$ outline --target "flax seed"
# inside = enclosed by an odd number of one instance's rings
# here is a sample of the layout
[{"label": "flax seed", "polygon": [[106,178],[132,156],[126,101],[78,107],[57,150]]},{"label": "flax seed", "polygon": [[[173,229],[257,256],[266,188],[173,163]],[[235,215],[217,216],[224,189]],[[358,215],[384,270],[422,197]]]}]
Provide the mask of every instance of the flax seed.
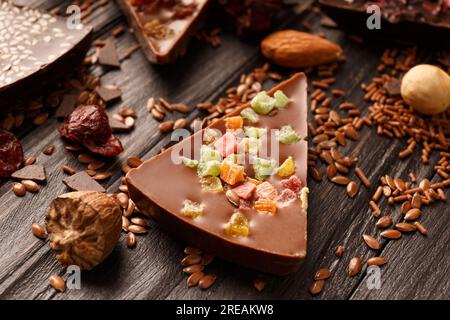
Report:
[{"label": "flax seed", "polygon": [[22,180],[21,183],[25,188],[27,192],[35,193],[39,191],[39,187],[37,183],[31,180]]},{"label": "flax seed", "polygon": [[128,231],[137,234],[144,234],[148,232],[149,231],[145,228],[139,225],[136,225],[132,224],[128,227]]},{"label": "flax seed", "polygon": [[401,232],[397,230],[393,229],[389,229],[380,233],[381,236],[388,239],[399,239],[401,236]]},{"label": "flax seed", "polygon": [[342,246],[338,246],[335,251],[335,255],[340,258],[340,256],[341,258],[343,254],[345,250],[346,249]]},{"label": "flax seed", "polygon": [[128,232],[128,228],[131,224],[129,220],[126,216],[122,216],[122,229],[124,232]]},{"label": "flax seed", "polygon": [[67,165],[63,165],[63,172],[68,173],[66,174],[72,175],[76,173],[76,170],[71,167]]},{"label": "flax seed", "polygon": [[202,250],[199,249],[191,246],[187,246],[184,250],[184,253],[187,255],[200,255],[202,254]]},{"label": "flax seed", "polygon": [[317,280],[319,281],[315,281],[310,285],[309,290],[310,294],[312,295],[316,295],[320,293],[323,289],[325,282],[324,280]]},{"label": "flax seed", "polygon": [[411,207],[414,208],[420,209],[422,204],[422,200],[420,195],[416,191],[416,194],[415,192],[411,201]]},{"label": "flax seed", "polygon": [[183,272],[189,274],[197,273],[198,272],[202,272],[204,269],[204,265],[199,264],[196,264],[188,266],[184,268],[183,267]]},{"label": "flax seed", "polygon": [[191,265],[198,264],[201,262],[202,257],[199,255],[189,254],[191,255],[187,255],[181,262],[181,265],[186,267]]},{"label": "flax seed", "polygon": [[386,228],[392,225],[393,222],[391,217],[389,216],[383,216],[385,217],[381,217],[376,223],[376,227],[379,228]]},{"label": "flax seed", "polygon": [[212,286],[215,282],[216,280],[216,276],[211,274],[212,275],[206,275],[201,278],[198,283],[198,286],[202,289],[207,289]]},{"label": "flax seed", "polygon": [[383,193],[383,187],[379,186],[378,186],[376,190],[376,191],[372,197],[372,201],[377,202],[381,197]]},{"label": "flax seed", "polygon": [[355,167],[355,173],[367,189],[368,188],[372,185],[371,184],[369,180],[360,167]]},{"label": "flax seed", "polygon": [[404,220],[409,221],[418,219],[421,215],[421,210],[417,208],[412,208],[414,209],[410,209],[406,214],[405,213]]},{"label": "flax seed", "polygon": [[202,272],[197,272],[190,275],[187,280],[187,284],[189,287],[198,285],[199,281],[204,277],[204,273]]},{"label": "flax seed", "polygon": [[402,214],[406,214],[411,208],[411,203],[408,201],[406,201],[402,203],[401,208],[401,212]]},{"label": "flax seed", "polygon": [[21,197],[25,196],[26,192],[26,190],[25,186],[21,183],[14,183],[12,189],[15,195],[19,197]]},{"label": "flax seed", "polygon": [[355,276],[361,271],[362,267],[362,262],[360,258],[359,257],[355,257],[350,260],[348,268],[348,273],[351,277]]},{"label": "flax seed", "polygon": [[37,237],[37,238],[44,239],[47,237],[47,234],[43,225],[35,223],[33,223],[31,228],[33,235]]},{"label": "flax seed", "polygon": [[53,153],[55,149],[55,147],[51,145],[51,146],[46,147],[43,151],[43,152],[45,155],[49,155],[53,154]]},{"label": "flax seed", "polygon": [[401,232],[412,232],[416,230],[418,228],[415,225],[407,223],[397,223],[395,226],[395,228]]},{"label": "flax seed", "polygon": [[315,181],[320,182],[322,181],[322,175],[320,171],[315,167],[310,167],[310,172],[312,177]]},{"label": "flax seed", "polygon": [[65,282],[63,278],[57,275],[52,275],[49,279],[50,285],[56,290],[60,292],[64,292],[66,288],[66,286]]},{"label": "flax seed", "polygon": [[368,259],[367,264],[369,266],[380,266],[386,264],[386,259],[382,257],[373,257]]},{"label": "flax seed", "polygon": [[342,176],[336,176],[331,179],[331,181],[334,183],[340,185],[345,185],[345,186],[350,183],[350,179],[348,177]]},{"label": "flax seed", "polygon": [[347,186],[346,191],[347,191],[347,195],[351,198],[354,198],[356,195],[358,191],[358,186],[355,182],[351,181]]},{"label": "flax seed", "polygon": [[134,233],[130,232],[129,232],[127,236],[127,247],[130,248],[130,249],[135,247],[136,245],[136,237]]},{"label": "flax seed", "polygon": [[422,235],[426,235],[428,232],[427,230],[420,222],[416,221],[413,224],[415,225],[417,229]]},{"label": "flax seed", "polygon": [[319,280],[325,280],[329,278],[331,274],[329,269],[323,268],[321,268],[316,272],[314,276],[314,280],[318,281]]},{"label": "flax seed", "polygon": [[365,234],[361,237],[363,237],[363,239],[369,248],[373,249],[374,250],[378,250],[380,249],[380,245],[379,241],[372,237],[372,236]]},{"label": "flax seed", "polygon": [[370,207],[371,205],[372,211],[372,215],[375,217],[379,217],[381,214],[381,212],[377,204],[372,200],[369,203]]}]

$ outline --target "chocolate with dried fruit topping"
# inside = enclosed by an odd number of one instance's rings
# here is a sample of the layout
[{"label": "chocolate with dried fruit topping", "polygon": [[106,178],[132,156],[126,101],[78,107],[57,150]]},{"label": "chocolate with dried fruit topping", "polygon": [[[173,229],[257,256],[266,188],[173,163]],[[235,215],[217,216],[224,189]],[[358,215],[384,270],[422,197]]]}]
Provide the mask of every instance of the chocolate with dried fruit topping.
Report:
[{"label": "chocolate with dried fruit topping", "polygon": [[118,0],[117,2],[124,13],[130,25],[134,28],[136,36],[147,58],[153,63],[161,64],[174,62],[180,56],[184,55],[189,41],[195,33],[202,25],[209,0],[185,1],[176,0],[166,4],[160,1],[138,1]]},{"label": "chocolate with dried fruit topping", "polygon": [[74,67],[81,63],[90,46],[93,28],[81,25],[69,30],[67,20],[44,12],[26,7],[19,8],[9,1],[1,1],[0,6],[0,42],[2,46],[0,62],[0,100],[2,104],[0,112],[3,112],[15,105],[18,95],[22,98],[40,92],[45,88],[55,83],[67,75],[72,74]]},{"label": "chocolate with dried fruit topping", "polygon": [[[307,176],[307,142],[303,140],[290,144],[279,144],[279,156],[280,164],[289,157],[295,160],[296,174],[287,179],[275,174],[265,177],[267,182],[279,190],[289,187],[291,181],[298,181],[297,197],[292,199],[283,194],[279,200],[287,202],[273,211],[272,202],[266,200],[261,203],[270,212],[257,212],[252,206],[250,200],[241,199],[239,206],[227,200],[225,192],[204,192],[195,168],[196,164],[193,160],[181,165],[172,162],[172,150],[179,150],[192,144],[193,139],[201,137],[206,128],[193,136],[185,139],[173,147],[145,162],[138,168],[128,172],[126,180],[130,196],[142,212],[155,218],[163,227],[176,236],[205,251],[210,252],[230,261],[265,272],[283,275],[293,272],[299,268],[306,255],[306,210],[307,206],[306,192],[300,192],[302,186],[306,186]],[[258,124],[253,124],[246,120],[244,125],[257,125],[268,130],[279,129],[288,123],[301,137],[307,136],[307,82],[304,74],[297,74],[270,91],[268,95],[272,95],[278,90],[282,90],[289,99],[288,106],[272,116],[260,114]],[[210,167],[201,168],[200,172],[212,174],[211,181],[221,182],[215,167],[219,153],[202,146],[203,156],[209,161]],[[225,120],[221,119],[207,129],[218,129],[225,133]],[[247,182],[258,184],[257,180],[248,178],[254,175],[253,169],[246,164]],[[249,188],[245,193],[246,198],[256,197],[254,188]],[[250,104],[246,104],[228,116],[237,116]],[[230,217],[236,224],[236,228],[229,228]],[[186,208],[188,215],[183,214],[183,201]],[[236,166],[235,173],[239,174],[240,167]],[[264,96],[262,102],[268,102]],[[272,136],[268,135],[266,139],[270,140]],[[251,134],[258,134],[255,129]],[[270,165],[270,160],[264,164]],[[233,167],[232,161],[229,167]]]}]

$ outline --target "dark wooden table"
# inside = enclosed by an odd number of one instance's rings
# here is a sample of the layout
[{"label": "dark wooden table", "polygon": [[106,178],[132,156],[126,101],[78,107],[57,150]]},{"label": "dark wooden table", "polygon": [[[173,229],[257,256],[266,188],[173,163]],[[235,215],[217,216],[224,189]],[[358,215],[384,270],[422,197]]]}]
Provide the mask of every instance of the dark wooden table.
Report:
[{"label": "dark wooden table", "polygon": [[[388,264],[381,268],[382,286],[380,290],[368,290],[366,270],[351,279],[347,274],[348,261],[354,256],[360,256],[365,261],[375,254],[362,243],[362,233],[375,234],[374,218],[370,216],[368,201],[375,188],[374,182],[370,190],[361,188],[355,200],[349,200],[342,188],[325,181],[319,184],[310,179],[309,184],[311,190],[308,217],[308,256],[302,268],[295,274],[285,277],[267,276],[268,284],[262,293],[257,292],[251,284],[256,272],[217,259],[208,269],[218,275],[217,283],[209,290],[203,291],[197,288],[187,288],[179,262],[185,245],[164,233],[152,221],[149,234],[138,238],[138,246],[133,250],[127,249],[124,234],[110,257],[93,271],[82,273],[82,288],[58,294],[48,284],[48,278],[53,274],[63,273],[64,269],[56,262],[47,242],[36,239],[29,230],[33,222],[42,222],[50,200],[68,190],[62,182],[65,175],[60,168],[65,164],[81,169],[74,155],[64,149],[64,144],[55,130],[60,123],[53,117],[43,126],[19,129],[16,133],[20,136],[26,155],[38,155],[38,162],[46,166],[49,183],[37,194],[28,194],[23,198],[16,197],[11,190],[11,182],[3,182],[0,187],[0,299],[294,299],[312,299],[307,289],[316,270],[322,267],[330,268],[332,273],[324,290],[316,299],[450,299],[449,208],[447,203],[439,202],[428,208],[421,220],[428,228],[430,234],[425,237],[417,233],[405,235],[398,241],[383,241],[380,255],[387,258]],[[107,72],[100,66],[92,67],[92,72],[101,76],[102,83],[119,85],[124,92],[122,100],[109,108],[107,112],[113,112],[123,106],[131,106],[139,112],[135,131],[120,136],[126,151],[112,164],[114,175],[103,185],[111,192],[117,191],[121,176],[120,167],[131,154],[148,160],[170,141],[170,137],[159,134],[158,123],[146,112],[145,103],[150,96],[161,96],[175,102],[182,101],[192,105],[221,96],[226,88],[237,83],[241,74],[265,63],[259,52],[257,39],[251,43],[240,40],[232,34],[226,33],[222,36],[222,47],[215,49],[198,41],[192,42],[186,56],[171,66],[152,66],[140,51],[122,63],[121,69]],[[383,44],[368,41],[362,45],[350,41],[343,31],[321,28],[317,14],[307,11],[289,19],[284,23],[293,28],[302,29],[302,22],[312,23],[315,31],[323,31],[328,38],[342,44],[349,61],[339,69],[336,87],[350,89],[348,100],[356,103],[363,113],[367,114],[367,104],[363,102],[360,84],[369,81],[375,75]],[[412,170],[419,178],[434,178],[432,165],[421,165],[419,151],[405,161],[399,161],[397,153],[405,147],[404,143],[379,137],[372,129],[364,128],[360,134],[361,138],[344,149],[345,154],[358,155],[360,165],[373,182],[385,174],[406,178]],[[94,12],[85,22],[95,25],[95,38],[112,38],[120,50],[125,49],[135,42],[134,36],[128,32],[117,38],[111,37],[111,31],[119,25],[127,25],[114,1]],[[33,0],[31,5],[45,9],[57,7],[66,8],[68,1],[54,0]],[[397,220],[401,217],[398,208],[383,204],[382,211],[389,213]],[[336,258],[334,251],[337,245],[344,245],[347,251],[341,259]],[[51,156],[43,155],[41,151],[48,145],[54,145],[57,151]],[[195,109],[188,119],[194,119],[199,113]]]}]

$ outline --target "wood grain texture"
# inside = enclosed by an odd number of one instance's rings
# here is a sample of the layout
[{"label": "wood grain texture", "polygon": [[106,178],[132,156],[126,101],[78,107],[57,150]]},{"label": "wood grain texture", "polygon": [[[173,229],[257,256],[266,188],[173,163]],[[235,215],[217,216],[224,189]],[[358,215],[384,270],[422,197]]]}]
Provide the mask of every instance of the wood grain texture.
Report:
[{"label": "wood grain texture", "polygon": [[[71,290],[59,295],[47,284],[50,274],[65,272],[57,263],[46,242],[33,237],[30,231],[32,222],[42,222],[48,204],[55,196],[68,191],[62,182],[65,175],[60,168],[66,163],[79,170],[83,169],[72,153],[64,149],[64,143],[55,131],[59,124],[53,117],[43,126],[22,128],[19,133],[26,155],[38,155],[38,162],[47,168],[48,181],[38,194],[28,194],[23,198],[17,198],[11,191],[11,182],[2,183],[0,189],[0,299],[288,299],[311,299],[307,289],[316,270],[323,267],[330,268],[332,275],[325,285],[325,290],[314,299],[450,299],[449,271],[450,265],[448,234],[448,203],[438,203],[427,208],[421,221],[428,227],[430,235],[424,238],[419,234],[405,236],[399,241],[383,241],[379,255],[386,257],[389,263],[382,267],[382,290],[367,290],[365,269],[353,279],[347,276],[348,261],[355,255],[365,260],[374,255],[361,240],[362,233],[376,235],[375,224],[367,204],[376,187],[375,182],[384,174],[406,178],[409,171],[415,172],[418,178],[432,177],[432,166],[422,166],[419,153],[403,161],[398,160],[397,154],[405,145],[377,136],[372,128],[362,128],[359,140],[342,149],[343,154],[359,156],[358,162],[373,183],[369,191],[361,185],[356,199],[350,201],[343,188],[325,181],[319,184],[310,179],[310,208],[308,214],[308,256],[303,267],[296,273],[287,277],[264,276],[267,280],[267,287],[261,294],[253,288],[252,281],[258,273],[217,259],[207,270],[218,275],[217,283],[206,292],[196,288],[188,289],[179,264],[185,244],[170,237],[151,221],[149,234],[137,237],[137,246],[134,250],[127,249],[125,234],[107,261],[92,271],[82,273],[82,290]],[[144,108],[149,96],[162,96],[173,102],[185,102],[192,106],[199,102],[220,97],[229,85],[237,83],[240,75],[263,63],[256,41],[247,43],[230,34],[223,34],[221,48],[215,49],[197,41],[192,41],[186,56],[171,66],[151,66],[139,50],[123,62],[121,69],[111,71],[97,66],[92,68],[93,73],[100,76],[103,84],[117,84],[123,91],[122,100],[110,106],[107,111],[113,113],[123,106],[131,106],[139,112],[136,127],[131,133],[118,135],[125,146],[125,152],[108,164],[115,174],[103,184],[110,192],[115,192],[120,183],[120,167],[131,154],[147,159],[159,152],[160,148],[170,142],[170,136],[159,134],[158,125]],[[376,68],[382,49],[380,43],[359,45],[349,41],[342,31],[319,28],[317,15],[310,13],[297,16],[288,25],[300,30],[303,21],[314,24],[316,30],[325,32],[328,38],[341,44],[349,59],[337,72],[338,82],[332,87],[350,90],[345,100],[355,103],[363,113],[368,112],[359,85],[377,74]],[[110,38],[111,31],[118,25],[126,25],[115,3],[111,2],[93,13],[85,22],[95,25],[95,37],[103,39]],[[127,32],[114,40],[119,50],[124,50],[137,41]],[[57,5],[63,8],[67,1],[33,1],[33,5],[48,9]],[[394,220],[400,217],[399,208],[383,204],[382,212],[393,216]],[[345,245],[346,251],[341,259],[335,258],[334,249],[339,245]],[[43,155],[41,151],[48,145],[54,145],[57,149],[52,156]],[[199,111],[193,110],[188,119],[196,117]],[[359,183],[353,172],[350,177]]]}]

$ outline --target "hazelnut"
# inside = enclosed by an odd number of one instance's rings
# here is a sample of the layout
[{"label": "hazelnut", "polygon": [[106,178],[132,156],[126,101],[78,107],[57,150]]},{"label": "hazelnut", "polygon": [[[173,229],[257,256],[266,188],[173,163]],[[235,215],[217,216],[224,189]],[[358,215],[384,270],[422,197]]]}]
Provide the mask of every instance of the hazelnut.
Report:
[{"label": "hazelnut", "polygon": [[51,248],[55,251],[57,260],[64,265],[77,265],[84,270],[90,270],[102,262],[112,251],[120,237],[122,226],[122,216],[120,206],[115,199],[103,193],[91,191],[82,191],[63,194],[52,201],[47,210],[46,219],[49,243]]},{"label": "hazelnut", "polygon": [[402,79],[401,88],[401,94],[406,103],[407,103],[417,111],[427,115],[432,115],[440,113],[446,110],[450,105],[450,76],[443,70],[435,66],[424,64],[413,67],[409,70]]}]

